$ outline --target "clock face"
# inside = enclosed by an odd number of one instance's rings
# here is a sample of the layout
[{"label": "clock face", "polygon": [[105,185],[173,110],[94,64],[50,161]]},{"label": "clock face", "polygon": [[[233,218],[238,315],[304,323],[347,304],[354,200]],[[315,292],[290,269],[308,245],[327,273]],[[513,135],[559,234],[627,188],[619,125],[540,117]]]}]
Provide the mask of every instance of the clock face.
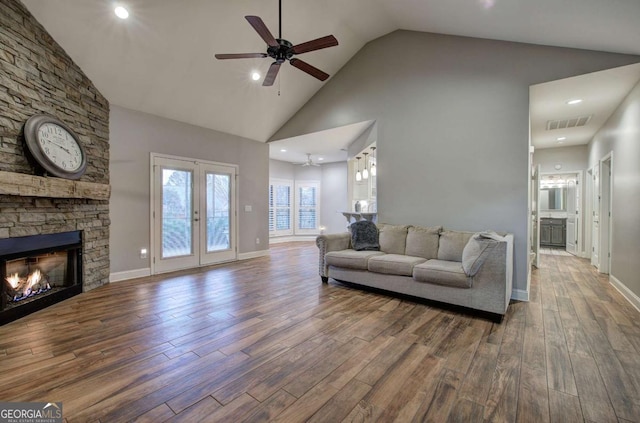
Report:
[{"label": "clock face", "polygon": [[66,171],[73,172],[78,170],[81,166],[83,162],[83,154],[81,149],[75,139],[65,128],[50,122],[45,122],[38,128],[37,135],[38,140],[42,152],[53,164]]},{"label": "clock face", "polygon": [[57,118],[39,113],[29,118],[25,124],[24,131],[25,141],[27,149],[30,154],[29,158],[36,162],[40,169],[45,171],[45,175],[51,175],[69,179],[80,179],[87,169],[87,157],[77,135],[66,125]]}]

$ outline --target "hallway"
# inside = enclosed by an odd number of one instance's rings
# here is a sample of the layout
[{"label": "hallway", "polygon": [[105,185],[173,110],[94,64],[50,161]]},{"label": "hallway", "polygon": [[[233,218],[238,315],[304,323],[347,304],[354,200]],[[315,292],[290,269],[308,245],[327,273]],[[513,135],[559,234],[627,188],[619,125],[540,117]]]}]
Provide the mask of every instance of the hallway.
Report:
[{"label": "hallway", "polygon": [[[524,356],[528,354],[528,340],[535,345],[534,334],[537,330],[539,335],[544,333],[546,362],[546,373],[552,422],[555,409],[562,409],[565,418],[571,415],[570,410],[574,410],[575,421],[613,422],[640,421],[640,327],[639,314],[608,281],[608,275],[599,274],[585,259],[557,254],[542,254],[540,268],[532,273],[531,300],[527,309]],[[528,382],[520,382],[536,386],[535,377]],[[544,382],[544,375],[540,374],[540,383]],[[526,374],[523,363],[522,375]]]}]

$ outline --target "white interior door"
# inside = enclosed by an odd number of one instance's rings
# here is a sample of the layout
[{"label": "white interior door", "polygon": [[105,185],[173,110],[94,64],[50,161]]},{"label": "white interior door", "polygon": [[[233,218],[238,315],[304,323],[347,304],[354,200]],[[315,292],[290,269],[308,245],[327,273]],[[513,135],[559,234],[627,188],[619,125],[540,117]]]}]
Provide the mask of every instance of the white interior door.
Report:
[{"label": "white interior door", "polygon": [[236,259],[236,200],[235,189],[236,167],[187,160],[153,156],[152,188],[152,234],[153,246],[152,273],[160,273],[212,264]]},{"label": "white interior door", "polygon": [[596,267],[599,267],[600,260],[599,257],[599,246],[600,230],[599,226],[600,218],[600,201],[601,195],[599,173],[599,165],[597,165],[593,168],[592,183],[593,188],[592,191],[593,195],[592,198],[592,235],[591,237],[592,245],[591,264]]},{"label": "white interior door", "polygon": [[566,251],[575,255],[577,254],[578,234],[578,220],[577,185],[577,180],[574,178],[568,178],[567,183],[567,210],[566,233]]}]

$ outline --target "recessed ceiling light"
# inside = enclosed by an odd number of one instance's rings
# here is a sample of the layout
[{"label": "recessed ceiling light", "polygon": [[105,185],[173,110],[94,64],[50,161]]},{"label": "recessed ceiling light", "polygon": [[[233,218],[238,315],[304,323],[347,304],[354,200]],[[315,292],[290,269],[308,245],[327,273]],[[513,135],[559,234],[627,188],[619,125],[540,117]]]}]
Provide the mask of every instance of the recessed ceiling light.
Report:
[{"label": "recessed ceiling light", "polygon": [[121,6],[119,6],[114,9],[116,16],[122,19],[126,19],[129,17],[129,13],[127,9]]},{"label": "recessed ceiling light", "polygon": [[584,100],[580,99],[575,99],[567,101],[567,104],[572,105],[578,104],[582,102]]},{"label": "recessed ceiling light", "polygon": [[261,78],[261,77],[260,73],[256,72],[253,72],[251,75],[252,80],[257,81]]},{"label": "recessed ceiling light", "polygon": [[562,141],[566,140],[566,137],[562,136],[564,137],[559,137],[558,136],[557,141]]},{"label": "recessed ceiling light", "polygon": [[287,150],[285,149],[281,149],[280,152],[287,152]]}]

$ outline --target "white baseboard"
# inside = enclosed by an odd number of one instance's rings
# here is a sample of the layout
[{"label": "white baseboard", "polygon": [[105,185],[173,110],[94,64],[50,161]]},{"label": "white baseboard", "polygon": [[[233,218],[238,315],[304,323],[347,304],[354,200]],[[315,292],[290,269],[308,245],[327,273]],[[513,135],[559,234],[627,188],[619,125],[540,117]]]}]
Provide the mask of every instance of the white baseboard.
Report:
[{"label": "white baseboard", "polygon": [[640,310],[640,298],[619,280],[614,276],[610,274],[609,277],[609,281],[613,287],[617,289],[639,312]]},{"label": "white baseboard", "polygon": [[270,238],[269,240],[269,244],[276,244],[288,242],[315,241],[317,236],[318,235],[312,235],[310,236],[290,236],[278,237]]},{"label": "white baseboard", "polygon": [[520,301],[524,301],[528,302],[529,300],[529,291],[516,289],[513,289],[512,292],[511,299],[514,300]]},{"label": "white baseboard", "polygon": [[[141,269],[136,269],[127,271],[115,272],[110,274],[109,279],[110,283],[123,281],[137,278],[146,277],[151,275],[151,268],[143,268]],[[245,260],[269,255],[269,250],[263,250],[259,251],[255,251],[246,253],[239,253],[237,260]]]},{"label": "white baseboard", "polygon": [[239,253],[238,256],[238,260],[245,260],[260,257],[269,255],[269,250],[258,250],[260,251],[256,251],[244,253]]},{"label": "white baseboard", "polygon": [[110,283],[128,280],[137,278],[146,277],[151,275],[151,268],[143,268],[141,269],[136,269],[127,271],[115,272],[110,274],[109,279]]}]

